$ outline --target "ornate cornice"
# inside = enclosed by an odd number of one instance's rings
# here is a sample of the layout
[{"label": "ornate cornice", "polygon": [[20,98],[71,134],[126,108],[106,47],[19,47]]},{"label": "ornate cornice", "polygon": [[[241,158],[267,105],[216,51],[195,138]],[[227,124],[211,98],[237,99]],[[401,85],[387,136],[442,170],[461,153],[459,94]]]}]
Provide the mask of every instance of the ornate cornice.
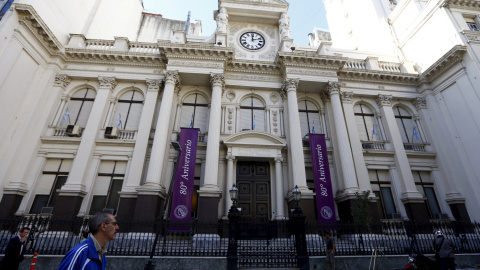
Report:
[{"label": "ornate cornice", "polygon": [[387,95],[379,94],[375,100],[379,107],[386,106],[391,106],[392,96],[393,95]]},{"label": "ornate cornice", "polygon": [[147,79],[146,82],[148,89],[148,91],[151,91],[158,92],[162,84],[162,80],[155,80]]},{"label": "ornate cornice", "polygon": [[445,0],[443,5],[448,7],[451,8],[467,9],[470,11],[474,10],[476,11],[480,11],[480,1],[476,0]]},{"label": "ornate cornice", "polygon": [[426,109],[427,107],[427,106],[425,98],[421,97],[417,97],[413,102],[413,104],[417,110]]},{"label": "ornate cornice", "polygon": [[319,69],[339,71],[345,64],[348,58],[333,56],[318,55],[316,52],[298,51],[300,52],[279,52],[275,61],[276,64],[284,68],[288,67],[309,68]]},{"label": "ornate cornice", "polygon": [[419,75],[413,74],[401,73],[397,73],[381,71],[376,71],[360,69],[358,70],[342,70],[338,73],[338,77],[343,81],[352,81],[350,80],[369,82],[379,82],[392,84],[409,85],[417,85],[420,80]]},{"label": "ornate cornice", "polygon": [[467,47],[460,45],[456,45],[431,66],[426,70],[422,74],[422,82],[431,82],[448,70],[453,66],[459,63],[463,60],[463,57],[467,51]]},{"label": "ornate cornice", "polygon": [[58,55],[60,52],[62,47],[61,44],[50,30],[45,22],[41,18],[32,6],[30,5],[15,3],[15,9],[19,16],[19,22],[23,25],[31,32],[50,54],[54,55]]},{"label": "ornate cornice", "polygon": [[183,58],[195,60],[226,61],[231,61],[233,58],[233,49],[228,47],[217,47],[205,45],[189,44],[177,44],[173,45],[169,43],[167,44],[158,44],[160,54],[165,57],[169,60],[177,58]]},{"label": "ornate cornice", "polygon": [[54,85],[60,87],[65,88],[70,84],[71,80],[68,75],[62,74],[58,74],[60,75],[56,75],[55,78]]},{"label": "ornate cornice", "polygon": [[235,72],[250,73],[270,75],[281,75],[280,69],[277,65],[270,62],[257,62],[259,61],[252,62],[240,60],[234,60],[236,61],[229,62],[226,70],[229,72]]},{"label": "ornate cornice", "polygon": [[117,78],[113,77],[99,76],[98,78],[100,85],[101,88],[108,88],[109,90],[113,90],[117,84],[116,79]]}]

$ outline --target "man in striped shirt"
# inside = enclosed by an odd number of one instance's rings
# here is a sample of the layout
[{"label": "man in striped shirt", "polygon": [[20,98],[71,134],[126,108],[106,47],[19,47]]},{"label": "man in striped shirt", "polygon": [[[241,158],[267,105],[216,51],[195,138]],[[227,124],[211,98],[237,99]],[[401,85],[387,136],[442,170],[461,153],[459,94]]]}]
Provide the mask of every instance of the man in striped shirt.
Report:
[{"label": "man in striped shirt", "polygon": [[103,270],[106,266],[106,255],[105,257],[106,249],[105,244],[110,241],[115,239],[119,227],[114,216],[108,213],[100,212],[89,219],[88,225],[91,235],[87,240],[82,242],[70,250],[63,259],[58,269],[61,270]]}]

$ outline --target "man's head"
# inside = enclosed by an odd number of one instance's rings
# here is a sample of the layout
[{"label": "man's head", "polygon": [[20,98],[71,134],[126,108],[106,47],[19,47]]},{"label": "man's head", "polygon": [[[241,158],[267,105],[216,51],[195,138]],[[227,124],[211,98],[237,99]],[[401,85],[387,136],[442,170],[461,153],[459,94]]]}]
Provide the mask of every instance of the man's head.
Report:
[{"label": "man's head", "polygon": [[103,212],[99,212],[90,218],[88,223],[90,232],[100,242],[99,238],[103,239],[107,242],[115,239],[116,234],[119,228],[116,221],[115,217],[111,214]]},{"label": "man's head", "polygon": [[19,233],[20,238],[26,237],[30,231],[30,228],[28,227],[25,227],[21,228],[21,229]]},{"label": "man's head", "polygon": [[443,237],[443,235],[441,231],[439,230],[435,232],[435,236],[436,238],[441,237]]},{"label": "man's head", "polygon": [[327,239],[328,238],[331,236],[330,231],[329,233],[328,231],[324,233],[324,235]]}]

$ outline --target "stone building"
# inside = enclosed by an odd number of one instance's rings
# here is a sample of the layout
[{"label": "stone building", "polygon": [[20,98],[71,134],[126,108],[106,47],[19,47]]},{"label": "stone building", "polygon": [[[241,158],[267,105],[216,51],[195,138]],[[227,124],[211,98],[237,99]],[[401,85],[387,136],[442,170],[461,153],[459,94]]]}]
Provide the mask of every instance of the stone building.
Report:
[{"label": "stone building", "polygon": [[240,190],[239,204],[243,217],[274,220],[287,218],[294,203],[291,191],[296,185],[302,191],[300,205],[309,219],[316,219],[314,182],[308,137],[310,133],[325,133],[337,216],[338,220],[350,220],[352,203],[356,192],[371,191],[371,204],[376,219],[408,219],[417,221],[434,219],[479,220],[480,190],[480,143],[475,143],[480,131],[480,38],[479,31],[480,1],[472,0],[324,0],[331,33],[314,29],[308,46],[298,46],[290,37],[288,3],[283,0],[220,0],[214,13],[217,23],[215,32],[202,36],[201,22],[187,22],[164,18],[160,15],[143,13],[142,0],[91,0],[75,1],[17,0],[0,22],[0,179],[0,217],[33,214],[50,209],[56,217],[84,216],[103,209],[113,209],[117,217],[148,220],[168,215],[168,201],[178,153],[170,143],[178,140],[181,127],[199,128],[199,140],[195,161],[195,181],[191,215],[204,222],[225,218],[231,205],[228,191],[235,183]]}]

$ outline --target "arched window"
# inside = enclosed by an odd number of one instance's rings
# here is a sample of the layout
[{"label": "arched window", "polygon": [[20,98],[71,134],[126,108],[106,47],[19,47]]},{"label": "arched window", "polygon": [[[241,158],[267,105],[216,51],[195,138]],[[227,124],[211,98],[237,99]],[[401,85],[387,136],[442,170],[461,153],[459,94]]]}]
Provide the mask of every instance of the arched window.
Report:
[{"label": "arched window", "polygon": [[111,125],[119,127],[119,129],[124,130],[137,130],[139,125],[141,114],[143,107],[144,97],[142,93],[138,91],[131,90],[124,93],[119,97],[114,114],[111,121]]},{"label": "arched window", "polygon": [[309,133],[321,133],[320,118],[318,108],[315,104],[310,101],[303,100],[298,103],[300,123],[301,127],[301,133],[303,137]]},{"label": "arched window", "polygon": [[198,128],[200,133],[206,133],[207,131],[208,102],[208,101],[203,95],[195,93],[188,96],[183,101],[181,117],[180,123],[180,127],[187,127]]},{"label": "arched window", "polygon": [[418,129],[412,117],[408,111],[396,105],[393,109],[396,120],[402,139],[403,143],[421,143],[421,141]]},{"label": "arched window", "polygon": [[265,118],[264,105],[262,101],[255,97],[251,96],[244,99],[241,104],[240,108],[241,126],[241,130],[252,130],[265,131]]},{"label": "arched window", "polygon": [[375,118],[374,112],[367,106],[363,104],[358,104],[354,106],[354,113],[358,131],[361,141],[380,141],[381,139],[380,133],[380,129]]},{"label": "arched window", "polygon": [[63,117],[60,121],[60,127],[65,127],[68,125],[77,125],[85,128],[95,99],[96,93],[93,89],[86,88],[78,91],[71,97],[69,102],[65,110]]}]

